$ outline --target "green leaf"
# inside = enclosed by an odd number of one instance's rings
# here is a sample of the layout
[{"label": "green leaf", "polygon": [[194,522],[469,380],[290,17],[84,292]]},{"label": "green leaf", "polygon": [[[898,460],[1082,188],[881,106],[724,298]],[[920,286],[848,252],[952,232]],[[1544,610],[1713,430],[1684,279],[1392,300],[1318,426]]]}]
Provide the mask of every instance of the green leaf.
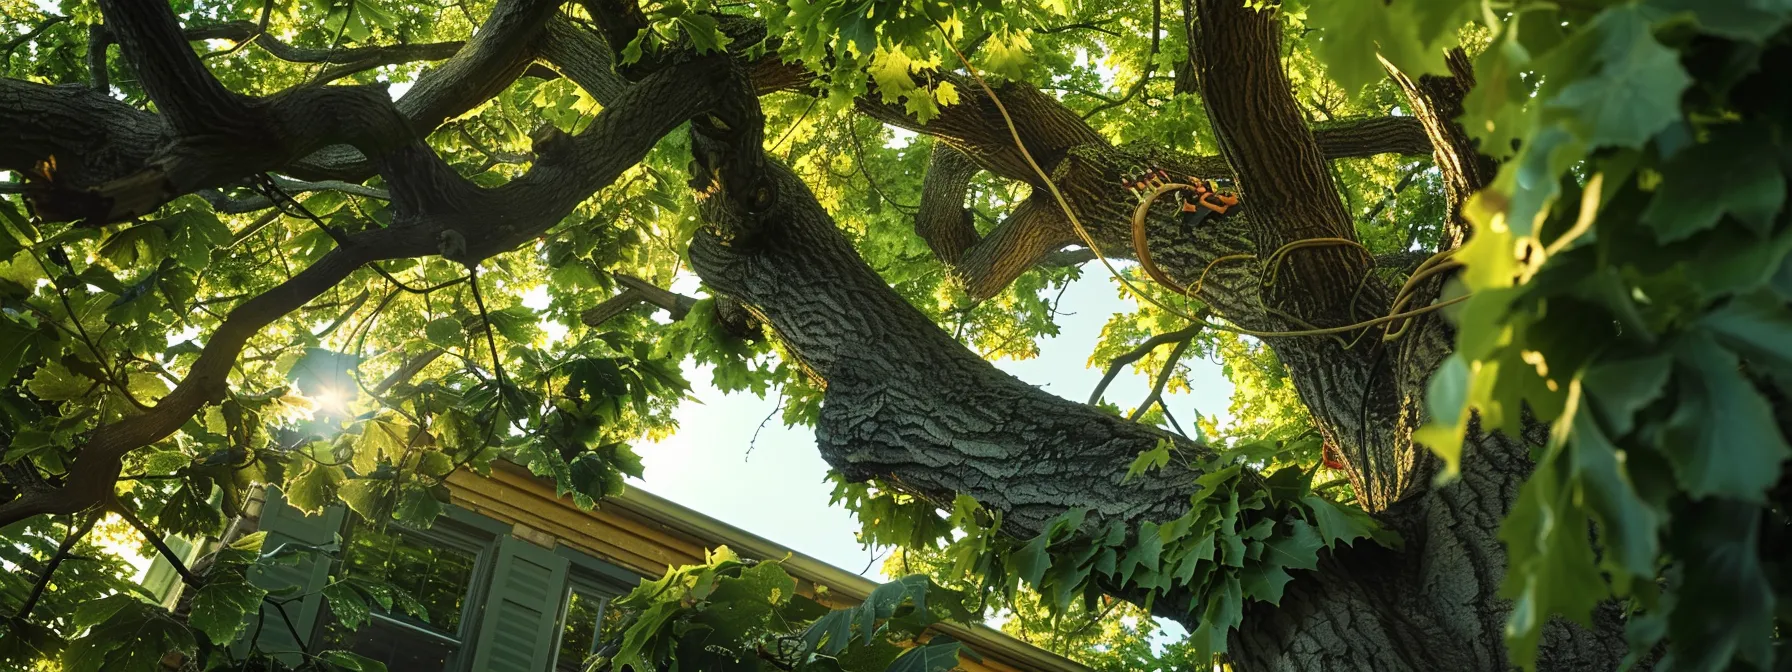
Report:
[{"label": "green leaf", "polygon": [[1771,292],[1765,290],[1737,297],[1721,307],[1708,313],[1700,320],[1700,324],[1712,333],[1720,343],[1747,358],[1751,367],[1760,367],[1778,379],[1782,386],[1792,387],[1792,337],[1792,307]]},{"label": "green leaf", "polygon": [[401,489],[392,513],[393,518],[414,525],[429,526],[442,513],[442,505],[426,486],[415,482],[404,485]]},{"label": "green leaf", "polygon": [[534,311],[526,307],[518,305],[488,312],[490,326],[501,335],[514,342],[525,345],[531,344],[540,333],[538,326],[538,318]]},{"label": "green leaf", "polygon": [[[32,356],[38,348],[37,330],[13,320],[0,313],[0,384],[10,385],[22,363]],[[4,233],[0,231],[0,238],[4,238]],[[5,257],[0,257],[1,262]]]},{"label": "green leaf", "polygon": [[1213,654],[1226,652],[1228,633],[1242,621],[1243,591],[1239,577],[1229,572],[1216,590],[1209,592],[1202,606],[1199,626],[1189,635],[1189,642],[1196,648],[1198,661],[1207,659]]},{"label": "green leaf", "polygon": [[1148,573],[1154,574],[1159,571],[1164,542],[1159,532],[1159,526],[1153,522],[1147,521],[1140,524],[1137,537],[1121,559],[1117,568],[1116,578],[1123,586],[1138,568]]},{"label": "green leaf", "polygon": [[1239,574],[1242,589],[1245,597],[1279,606],[1287,583],[1294,578],[1281,566],[1271,562],[1262,563],[1249,563]]},{"label": "green leaf", "polygon": [[1675,591],[1681,597],[1669,616],[1668,649],[1679,670],[1722,670],[1742,668],[1731,660],[1752,663],[1755,670],[1774,666],[1776,642],[1775,623],[1776,592],[1762,563],[1760,540],[1763,512],[1757,506],[1727,498],[1711,498],[1677,514],[1673,552],[1683,564]]},{"label": "green leaf", "polygon": [[433,478],[441,478],[447,476],[455,467],[454,461],[447,454],[433,450],[419,453],[416,468],[417,473]]},{"label": "green leaf", "polygon": [[337,580],[324,587],[321,592],[328,602],[331,613],[339,620],[344,627],[352,631],[357,629],[370,618],[370,608],[365,598],[347,581]]},{"label": "green leaf", "polygon": [[1317,568],[1317,554],[1324,544],[1315,528],[1303,520],[1295,519],[1289,522],[1289,528],[1286,533],[1274,536],[1267,540],[1263,559],[1288,567],[1309,570]]},{"label": "green leaf", "polygon": [[1710,141],[1698,144],[1677,153],[1662,167],[1662,181],[1642,216],[1643,222],[1653,228],[1663,242],[1681,241],[1714,225],[1727,213],[1765,237],[1785,202],[1787,182],[1780,166],[1779,150],[1771,141],[1771,130],[1753,125],[1732,125],[1716,131]]},{"label": "green leaf", "polygon": [[1308,495],[1301,500],[1312,513],[1319,536],[1325,546],[1330,548],[1341,542],[1348,545],[1359,539],[1373,536],[1377,528],[1374,520],[1365,513],[1353,507],[1346,507],[1317,495]]},{"label": "green leaf", "polygon": [[203,481],[204,485],[200,486],[198,481],[188,480],[168,498],[157,517],[157,526],[163,530],[192,537],[216,536],[222,533],[226,522],[223,512],[211,503],[212,486],[209,480]]},{"label": "green leaf", "polygon": [[1599,42],[1595,57],[1601,65],[1596,75],[1580,79],[1567,85],[1548,103],[1550,107],[1566,111],[1579,121],[1581,136],[1594,146],[1640,147],[1657,133],[1681,117],[1679,98],[1693,81],[1680,64],[1677,53],[1657,41],[1645,12],[1632,5],[1617,5],[1602,12],[1587,29],[1598,35]]},{"label": "green leaf", "polygon": [[366,478],[354,478],[342,483],[338,490],[339,497],[349,508],[369,520],[381,520],[384,516],[383,509],[392,484],[390,480]]},{"label": "green leaf", "polygon": [[171,651],[193,656],[197,646],[190,629],[171,618],[165,610],[127,597],[127,602],[113,609],[104,621],[95,625],[82,637],[71,642],[63,654],[64,672],[162,672],[161,660]]},{"label": "green leaf", "polygon": [[238,573],[211,578],[194,594],[188,624],[205,634],[213,644],[223,645],[235,642],[237,635],[247,622],[246,618],[249,613],[258,609],[267,591],[249,582]]},{"label": "green leaf", "polygon": [[1792,3],[1785,0],[1646,0],[1644,6],[1668,13],[1685,13],[1706,32],[1732,39],[1760,43],[1778,32],[1792,17]]},{"label": "green leaf", "polygon": [[283,488],[288,504],[307,515],[316,515],[326,506],[336,501],[336,491],[339,484],[346,479],[341,467],[310,463],[305,471],[295,477]]},{"label": "green leaf", "polygon": [[64,401],[82,397],[96,386],[95,382],[89,378],[71,371],[60,363],[51,362],[42,364],[26,384],[27,389],[37,398],[49,401]]},{"label": "green leaf", "polygon": [[340,650],[327,650],[317,655],[320,660],[352,672],[386,672],[387,668],[384,663],[378,661],[353,652]]},{"label": "green leaf", "polygon": [[1150,471],[1163,468],[1169,463],[1171,443],[1168,439],[1160,439],[1152,450],[1144,451],[1131,463],[1122,483],[1127,482]]},{"label": "green leaf", "polygon": [[1042,532],[1020,548],[1011,553],[1008,559],[1014,569],[1015,576],[1033,586],[1038,586],[1046,571],[1051,565],[1052,561],[1046,549],[1049,543],[1049,532]]},{"label": "green leaf", "polygon": [[804,650],[832,655],[846,648],[852,640],[853,611],[848,609],[837,609],[832,611],[818,619],[805,630],[803,636]]},{"label": "green leaf", "polygon": [[[657,664],[643,655],[651,650],[649,646],[660,640],[662,630],[670,619],[683,609],[678,602],[658,602],[636,615],[634,622],[625,630],[622,643],[613,660],[614,669],[625,669],[629,667],[639,670],[657,670]],[[843,648],[846,643],[843,639],[837,644]]]},{"label": "green leaf", "polygon": [[375,472],[381,462],[396,463],[401,460],[410,442],[411,428],[396,417],[388,415],[368,419],[362,424],[360,436],[355,443],[354,456],[351,463],[358,475],[367,476]]},{"label": "green leaf", "polygon": [[1384,3],[1377,0],[1336,0],[1312,3],[1307,9],[1309,23],[1322,32],[1311,47],[1315,56],[1327,66],[1326,74],[1352,94],[1388,76],[1381,62],[1383,58],[1413,79],[1426,74],[1448,74],[1443,55],[1455,43],[1456,32],[1470,15],[1464,12],[1473,8],[1473,4],[1454,0],[1438,0],[1422,3]]},{"label": "green leaf", "polygon": [[1558,450],[1550,452],[1521,488],[1514,506],[1502,524],[1499,536],[1508,549],[1508,567],[1499,595],[1514,602],[1507,621],[1506,640],[1513,663],[1531,670],[1543,628],[1552,614],[1562,614],[1579,623],[1588,623],[1593,607],[1608,596],[1604,579],[1598,571],[1589,539],[1587,515],[1572,503],[1573,493],[1566,487],[1564,475],[1559,468]]},{"label": "green leaf", "polygon": [[930,639],[926,644],[912,648],[905,652],[887,668],[885,672],[946,672],[956,669],[960,663],[960,651],[969,651],[961,643],[947,636],[941,635]]},{"label": "green leaf", "polygon": [[463,344],[465,332],[462,322],[458,318],[444,317],[432,320],[425,325],[425,335],[429,341],[443,348],[457,347]]},{"label": "green leaf", "polygon": [[1677,388],[1681,400],[1669,420],[1669,436],[1662,446],[1680,484],[1694,499],[1717,495],[1752,502],[1763,502],[1766,491],[1778,481],[1782,464],[1792,451],[1778,429],[1771,406],[1742,374],[1737,356],[1719,346],[1708,332],[1690,332],[1675,346]]},{"label": "green leaf", "polygon": [[78,604],[73,615],[72,625],[78,630],[92,627],[108,620],[122,609],[141,602],[134,597],[124,594],[116,594]]},{"label": "green leaf", "polygon": [[1617,448],[1611,444],[1588,413],[1580,412],[1571,419],[1573,429],[1568,450],[1569,472],[1584,507],[1591,510],[1599,526],[1600,542],[1604,552],[1599,559],[1619,594],[1628,594],[1631,578],[1650,579],[1654,577],[1658,546],[1657,535],[1660,516],[1639,496]]},{"label": "green leaf", "polygon": [[160,223],[170,230],[169,251],[172,257],[182,265],[194,271],[201,271],[210,265],[212,250],[223,248],[233,241],[233,235],[229,228],[223,224],[212,210],[202,207],[194,207],[182,211],[175,216]]},{"label": "green leaf", "polygon": [[1588,370],[1582,381],[1588,399],[1599,413],[1602,420],[1619,436],[1629,433],[1636,413],[1665,393],[1673,358],[1663,352],[1642,357],[1600,361]]}]

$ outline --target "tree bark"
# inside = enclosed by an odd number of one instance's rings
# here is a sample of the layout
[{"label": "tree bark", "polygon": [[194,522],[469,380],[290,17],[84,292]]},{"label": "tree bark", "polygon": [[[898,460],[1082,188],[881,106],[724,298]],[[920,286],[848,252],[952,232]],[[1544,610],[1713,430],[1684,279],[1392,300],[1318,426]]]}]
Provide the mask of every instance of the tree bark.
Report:
[{"label": "tree bark", "polygon": [[[1090,509],[1089,530],[1115,520],[1131,523],[1168,520],[1184,511],[1192,473],[1177,466],[1124,483],[1124,473],[1137,454],[1167,435],[1046,393],[1009,376],[967,350],[896,294],[861,260],[799,179],[772,163],[778,201],[770,211],[752,215],[732,205],[726,186],[704,200],[709,227],[699,232],[689,249],[694,270],[717,292],[740,300],[765,318],[788,352],[826,386],[816,443],[824,459],[849,479],[877,478],[942,505],[962,492],[1003,513],[1007,533],[1023,538],[1036,534],[1067,507]],[[1469,440],[1473,460],[1458,482],[1400,502],[1381,517],[1407,541],[1398,552],[1363,543],[1324,557],[1318,570],[1299,573],[1279,606],[1252,603],[1229,648],[1239,670],[1506,670],[1502,633],[1507,605],[1497,597],[1505,557],[1495,534],[1529,469],[1527,442],[1480,433]],[[1620,624],[1605,613],[1598,633],[1558,624],[1550,629],[1542,654],[1550,669],[1611,669],[1624,652]],[[1159,603],[1160,613],[1189,623],[1188,616]],[[1179,441],[1185,451],[1205,449]],[[1447,349],[1448,339],[1430,342]]]},{"label": "tree bark", "polygon": [[[478,34],[395,103],[366,87],[311,87],[257,100],[223,89],[197,60],[165,4],[102,0],[108,25],[162,114],[139,112],[92,89],[0,81],[0,166],[33,173],[41,214],[116,220],[199,188],[274,169],[306,179],[386,180],[395,224],[354,235],[291,280],[237,306],[211,337],[186,378],[152,410],[88,431],[65,480],[0,505],[0,525],[35,514],[76,512],[101,501],[115,486],[122,455],[169,435],[226,389],[226,375],[249,337],[375,260],[438,254],[470,265],[530,241],[639,159],[668,131],[696,115],[742,113],[742,76],[759,92],[790,87],[806,75],[766,58],[742,67],[717,56],[666,64],[631,85],[613,72],[610,49],[554,14],[557,2],[501,0]],[[1467,79],[1405,81],[1415,118],[1364,120],[1309,130],[1297,113],[1281,71],[1274,18],[1233,1],[1190,0],[1191,57],[1177,81],[1205,95],[1224,157],[1190,157],[1159,147],[1114,147],[1057,101],[1022,83],[1000,88],[1026,147],[1047,174],[1035,174],[986,95],[959,77],[962,100],[925,125],[869,98],[858,103],[866,115],[935,136],[943,149],[938,175],[930,174],[917,231],[977,294],[991,295],[1040,258],[1076,238],[1054,200],[1030,197],[986,236],[964,220],[964,183],[976,169],[1060,191],[1095,242],[1112,255],[1129,252],[1132,200],[1120,181],[1148,166],[1200,177],[1237,176],[1247,201],[1241,212],[1197,231],[1181,231],[1167,202],[1146,223],[1153,255],[1179,283],[1204,282],[1197,298],[1234,325],[1271,330],[1354,322],[1387,309],[1388,288],[1365,277],[1370,262],[1347,245],[1305,248],[1285,264],[1265,259],[1290,241],[1354,237],[1324,163],[1333,157],[1432,152],[1457,200],[1490,174],[1449,123]],[[1195,474],[1180,463],[1130,482],[1123,476],[1136,456],[1165,439],[1196,455],[1207,448],[1045,393],[993,368],[904,302],[862,261],[797,176],[760,154],[762,128],[749,115],[726,149],[698,155],[708,225],[691,243],[691,262],[710,287],[743,303],[777,333],[789,354],[826,387],[816,438],[823,457],[850,479],[878,478],[941,505],[964,493],[1005,514],[1004,532],[1030,537],[1072,505],[1090,510],[1085,529],[1172,519],[1185,510]],[[1471,432],[1460,479],[1431,488],[1429,455],[1411,442],[1426,378],[1453,345],[1446,323],[1421,320],[1392,352],[1324,337],[1267,337],[1328,439],[1347,448],[1353,481],[1366,504],[1407,541],[1399,551],[1364,544],[1323,555],[1317,570],[1299,573],[1279,606],[1253,603],[1229,644],[1234,664],[1242,670],[1506,670],[1502,633],[1507,604],[1497,596],[1506,561],[1496,533],[1530,468],[1529,446],[1542,439]],[[540,134],[531,170],[500,188],[480,189],[456,174],[420,140],[436,125],[501,91],[539,58],[591,93],[606,107],[581,135]],[[1545,669],[1610,669],[1624,652],[1621,617],[1608,607],[1590,630],[1557,623],[1547,629],[1540,661]],[[641,283],[622,302],[655,297],[676,309],[684,303]],[[603,23],[613,42],[633,33],[634,17]],[[599,19],[632,2],[592,1]],[[1155,603],[1159,612],[1189,623],[1168,598]],[[96,193],[111,199],[100,208],[77,200]],[[700,124],[700,151],[718,126]],[[1259,259],[1216,263],[1238,253]]]}]

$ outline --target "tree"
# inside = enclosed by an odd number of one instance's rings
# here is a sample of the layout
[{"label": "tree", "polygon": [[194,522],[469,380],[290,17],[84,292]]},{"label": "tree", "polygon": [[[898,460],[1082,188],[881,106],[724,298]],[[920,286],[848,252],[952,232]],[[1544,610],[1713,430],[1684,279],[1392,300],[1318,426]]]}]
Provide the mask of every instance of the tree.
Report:
[{"label": "tree", "polygon": [[[1481,3],[983,2],[752,3],[500,0],[441,8],[388,1],[174,3],[102,0],[49,13],[19,6],[0,86],[0,166],[17,174],[0,239],[6,455],[0,517],[41,595],[99,510],[149,520],[143,535],[220,533],[243,488],[279,482],[300,509],[340,499],[365,518],[427,522],[437,514],[449,471],[516,459],[589,504],[640,471],[628,440],[669,430],[684,357],[714,364],[722,388],[786,394],[786,420],[808,422],[874,540],[942,548],[977,591],[1012,594],[1022,582],[1057,609],[1107,593],[1189,625],[1194,649],[1243,669],[1613,669],[1621,660],[1695,669],[1771,669],[1778,654],[1792,359],[1792,229],[1785,212],[1789,6],[1776,2]],[[1103,360],[1126,351],[1170,385],[1188,348],[1217,353],[1254,382],[1237,401],[1249,421],[1189,437],[1159,429],[1151,402],[1129,415],[1057,397],[996,371],[984,356],[1024,356],[1054,318],[1039,290],[1095,260],[1142,305],[1112,326]],[[150,647],[193,655],[215,633],[136,607],[45,623],[10,592],[9,656],[32,661],[71,637],[69,661],[128,655],[94,643],[117,617],[159,624]],[[816,613],[796,659],[845,646],[834,633],[928,615],[921,581],[902,584],[854,620]],[[1173,204],[1216,177],[1234,181],[1241,207],[1189,226]],[[676,573],[680,581],[781,573],[721,562]],[[711,294],[700,302],[661,289],[687,263]],[[1129,180],[1157,169],[1170,184],[1143,206]],[[663,328],[631,305],[646,302],[681,319]],[[886,140],[889,126],[926,138],[902,148]],[[1085,57],[1111,52],[1112,84]],[[550,345],[537,326],[544,319],[567,332]],[[395,100],[379,83],[415,79]],[[1314,485],[1334,464],[1344,483]],[[541,284],[545,310],[522,303]]]}]

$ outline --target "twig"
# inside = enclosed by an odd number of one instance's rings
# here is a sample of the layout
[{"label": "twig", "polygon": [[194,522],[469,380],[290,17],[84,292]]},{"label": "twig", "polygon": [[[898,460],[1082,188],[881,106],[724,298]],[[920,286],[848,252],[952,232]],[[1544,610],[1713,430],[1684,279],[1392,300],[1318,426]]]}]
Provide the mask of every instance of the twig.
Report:
[{"label": "twig", "polygon": [[498,386],[498,398],[502,399],[504,395],[505,375],[499,354],[496,348],[495,339],[489,313],[483,300],[479,285],[477,265],[470,265],[468,269],[472,294],[481,317],[487,342],[491,353],[494,372]]},{"label": "twig", "polygon": [[1421,164],[1407,171],[1385,197],[1365,212],[1359,219],[1365,222],[1374,220],[1378,215],[1395,201],[1400,193],[1404,191],[1418,175],[1429,167],[1425,164]]},{"label": "twig", "polygon": [[848,121],[849,134],[853,143],[857,168],[864,177],[871,190],[880,198],[905,213],[912,214],[919,211],[919,206],[902,204],[891,198],[883,191],[872,177],[865,163],[862,147],[857,132],[855,123]]},{"label": "twig", "polygon": [[19,47],[30,42],[49,29],[59,24],[70,20],[69,16],[53,16],[30,31],[12,40],[0,47],[0,52],[5,52],[0,57],[0,62],[10,58],[13,52]]},{"label": "twig", "polygon": [[114,497],[109,507],[140,533],[173,567],[187,585],[197,585],[197,579],[179,556],[133,512],[128,509],[121,501]]},{"label": "twig", "polygon": [[1152,11],[1153,15],[1151,48],[1147,56],[1145,68],[1136,82],[1121,98],[1097,106],[1080,116],[1084,119],[1088,119],[1101,112],[1124,104],[1139,94],[1151,79],[1156,69],[1156,58],[1160,51],[1161,15],[1161,0],[1153,0]]},{"label": "twig", "polygon": [[1159,401],[1168,380],[1174,373],[1178,361],[1186,350],[1191,339],[1186,339],[1177,343],[1168,356],[1164,366],[1156,380],[1150,393],[1145,400],[1129,415],[1128,420],[1135,421],[1144,414],[1152,404]]},{"label": "twig", "polygon": [[1091,405],[1097,404],[1108,386],[1117,376],[1121,368],[1139,360],[1157,348],[1170,343],[1186,343],[1206,327],[1202,324],[1196,324],[1186,328],[1153,336],[1133,350],[1117,357],[1110,363],[1106,373],[1095,389],[1087,403]]},{"label": "twig", "polygon": [[777,415],[784,407],[787,398],[783,390],[780,390],[780,396],[779,401],[775,408],[764,418],[755,431],[749,443],[748,449],[743,456],[743,462],[748,461],[751,453],[755,447],[760,434],[771,419]]},{"label": "twig", "polygon": [[1177,433],[1185,438],[1190,438],[1173,416],[1165,401],[1164,401],[1161,396],[1157,399],[1157,403],[1163,412],[1166,419]]},{"label": "twig", "polygon": [[[331,237],[339,247],[349,247],[352,243],[346,234],[328,224],[283,189],[269,177],[265,175],[258,175],[252,178],[252,183],[284,213],[292,216],[305,218]],[[422,288],[413,287],[397,279],[375,262],[366,265],[398,289],[414,294],[425,294],[466,281],[467,277],[458,278]],[[287,208],[297,209],[297,215]]]},{"label": "twig", "polygon": [[29,595],[19,609],[16,618],[23,620],[27,618],[45,591],[52,576],[62,562],[68,558],[74,545],[86,536],[101,516],[101,512],[96,511],[78,529],[70,531],[55,553],[48,561]]}]

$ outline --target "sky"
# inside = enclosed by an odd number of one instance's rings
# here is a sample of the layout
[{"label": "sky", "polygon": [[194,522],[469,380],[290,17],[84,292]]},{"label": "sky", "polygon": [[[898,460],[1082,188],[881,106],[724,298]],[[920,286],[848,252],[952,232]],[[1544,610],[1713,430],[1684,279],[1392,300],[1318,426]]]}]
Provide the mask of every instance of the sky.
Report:
[{"label": "sky", "polygon": [[[810,427],[785,427],[777,416],[766,422],[779,403],[775,394],[763,399],[748,393],[724,394],[712,386],[708,369],[686,364],[685,375],[692,384],[691,397],[674,412],[681,429],[661,442],[636,446],[645,464],[644,478],[631,484],[839,567],[883,582],[881,549],[862,548],[854,536],[857,525],[849,511],[829,504],[831,485],[825,481],[828,467],[818,454]],[[1059,320],[1061,334],[1040,341],[1040,356],[1026,361],[997,361],[997,367],[1047,391],[1080,403],[1085,401],[1105,371],[1085,366],[1105,323],[1114,313],[1131,311],[1133,302],[1120,297],[1117,283],[1100,268],[1089,268],[1064,292]],[[1165,395],[1165,401],[1185,428],[1199,413],[1223,416],[1233,388],[1216,363],[1187,356],[1192,392]],[[1127,368],[1109,387],[1105,398],[1129,409],[1148,394],[1151,381]]]},{"label": "sky", "polygon": [[[763,399],[748,393],[725,394],[710,385],[710,371],[687,362],[683,371],[692,385],[690,397],[674,412],[681,429],[663,441],[637,446],[646,468],[643,479],[630,479],[633,485],[813,557],[876,580],[885,580],[880,569],[885,550],[863,548],[853,536],[857,526],[850,512],[828,503],[832,486],[826,481],[828,467],[818,454],[810,427],[785,427],[778,417],[771,417],[779,402],[775,395]],[[1096,265],[1091,265],[1063,294],[1059,319],[1061,334],[1039,341],[1040,356],[1025,361],[999,360],[997,367],[1051,393],[1078,402],[1085,401],[1104,372],[1086,366],[1105,322],[1115,313],[1132,311],[1132,301],[1122,298],[1117,283]],[[1190,368],[1191,392],[1165,394],[1165,403],[1187,428],[1197,415],[1224,415],[1233,388],[1216,363],[1189,356],[1182,361]],[[1109,386],[1105,399],[1129,409],[1146,396],[1152,381],[1127,369]],[[411,87],[409,82],[392,84],[388,93],[396,98]],[[1098,59],[1096,64],[1105,80],[1112,75]],[[909,134],[899,134],[891,143],[905,145]],[[673,287],[690,294],[694,287]]]}]

